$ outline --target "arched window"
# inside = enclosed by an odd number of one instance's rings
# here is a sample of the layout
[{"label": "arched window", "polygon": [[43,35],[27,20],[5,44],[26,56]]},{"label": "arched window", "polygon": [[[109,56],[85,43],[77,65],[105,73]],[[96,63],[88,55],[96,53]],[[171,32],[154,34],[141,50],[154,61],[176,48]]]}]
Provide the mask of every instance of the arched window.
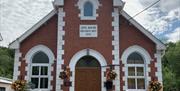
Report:
[{"label": "arched window", "polygon": [[127,79],[127,83],[128,89],[138,90],[143,89],[145,89],[145,71],[144,73],[145,67],[143,57],[138,53],[136,52],[131,53],[128,57],[127,62],[128,75]]},{"label": "arched window", "polygon": [[93,16],[93,4],[92,3],[88,1],[88,3],[87,1],[84,5],[84,16]]},{"label": "arched window", "polygon": [[35,86],[36,89],[48,89],[49,79],[50,81],[49,76],[51,74],[47,73],[50,71],[48,71],[50,67],[49,64],[49,59],[47,55],[43,52],[39,51],[40,52],[36,52],[32,58],[31,69],[31,81]]}]

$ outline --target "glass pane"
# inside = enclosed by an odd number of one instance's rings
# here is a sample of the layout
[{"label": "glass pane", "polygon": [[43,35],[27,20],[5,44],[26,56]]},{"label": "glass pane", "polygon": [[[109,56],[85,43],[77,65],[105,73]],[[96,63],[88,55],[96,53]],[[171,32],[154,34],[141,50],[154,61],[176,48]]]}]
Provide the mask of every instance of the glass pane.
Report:
[{"label": "glass pane", "polygon": [[133,78],[128,78],[128,89],[136,89],[135,83],[135,79]]},{"label": "glass pane", "polygon": [[134,60],[135,62],[133,63],[138,64],[144,64],[144,61],[142,60]]},{"label": "glass pane", "polygon": [[42,66],[41,69],[41,75],[48,75],[48,67],[46,66]]},{"label": "glass pane", "polygon": [[43,52],[39,52],[37,53],[33,56],[32,63],[49,63],[49,59],[47,55]]},{"label": "glass pane", "polygon": [[145,80],[141,78],[142,79],[137,79],[137,88],[140,89],[145,89]]},{"label": "glass pane", "polygon": [[137,76],[144,76],[144,68],[142,67],[137,67]]},{"label": "glass pane", "polygon": [[130,54],[127,61],[128,64],[144,64],[144,61],[142,57],[139,53],[135,52],[131,54]]},{"label": "glass pane", "polygon": [[0,91],[6,91],[5,87],[0,87]]},{"label": "glass pane", "polygon": [[48,78],[41,78],[40,81],[40,88],[48,88]]},{"label": "glass pane", "polygon": [[128,67],[128,76],[135,76],[135,67]]},{"label": "glass pane", "polygon": [[92,3],[88,2],[86,2],[84,6],[84,16],[93,16],[93,7]]},{"label": "glass pane", "polygon": [[39,67],[37,66],[33,66],[32,69],[32,75],[39,75]]},{"label": "glass pane", "polygon": [[85,56],[83,57],[77,62],[76,67],[99,67],[101,65],[99,63],[94,57],[90,56]]},{"label": "glass pane", "polygon": [[37,78],[31,78],[31,82],[32,82],[34,86],[35,84],[35,88],[38,88],[39,79]]}]

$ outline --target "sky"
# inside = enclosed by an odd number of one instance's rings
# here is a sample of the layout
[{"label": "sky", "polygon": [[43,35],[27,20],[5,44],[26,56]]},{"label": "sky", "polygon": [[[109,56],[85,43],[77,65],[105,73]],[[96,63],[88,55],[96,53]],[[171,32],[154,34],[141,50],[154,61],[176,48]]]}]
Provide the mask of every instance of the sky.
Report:
[{"label": "sky", "polygon": [[[0,46],[8,47],[9,42],[10,43],[21,35],[30,28],[41,19],[45,16],[53,9],[52,2],[54,0],[0,0],[0,32],[3,38],[3,41],[0,41]],[[158,38],[162,40],[163,41],[165,40],[173,42],[180,40],[180,0],[160,0],[159,2],[152,7],[135,17],[134,18],[134,19],[149,31]],[[126,3],[123,9],[131,16],[133,16],[152,4],[159,0],[122,0]]]}]

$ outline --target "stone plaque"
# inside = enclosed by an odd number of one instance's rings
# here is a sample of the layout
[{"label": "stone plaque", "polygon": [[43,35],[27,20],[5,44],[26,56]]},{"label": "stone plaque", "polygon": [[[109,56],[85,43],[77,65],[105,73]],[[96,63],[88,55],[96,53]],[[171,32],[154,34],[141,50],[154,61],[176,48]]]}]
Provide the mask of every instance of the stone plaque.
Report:
[{"label": "stone plaque", "polygon": [[80,25],[79,33],[80,37],[97,37],[98,33],[97,32],[97,25]]}]

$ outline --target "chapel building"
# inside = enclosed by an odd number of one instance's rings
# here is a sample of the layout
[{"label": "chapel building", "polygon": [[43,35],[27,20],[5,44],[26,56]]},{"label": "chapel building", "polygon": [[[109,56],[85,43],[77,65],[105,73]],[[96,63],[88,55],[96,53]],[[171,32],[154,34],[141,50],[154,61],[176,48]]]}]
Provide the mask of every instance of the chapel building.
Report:
[{"label": "chapel building", "polygon": [[[14,69],[13,80],[25,80],[33,83],[35,87],[32,91],[147,91],[150,80],[156,80],[162,83],[162,79],[161,58],[165,49],[165,45],[142,26],[128,15],[123,9],[125,3],[120,0],[55,0],[53,3],[54,9],[46,16],[31,28],[9,45],[10,49],[15,49]],[[114,72],[116,75],[114,79],[110,79],[108,72]]]}]

